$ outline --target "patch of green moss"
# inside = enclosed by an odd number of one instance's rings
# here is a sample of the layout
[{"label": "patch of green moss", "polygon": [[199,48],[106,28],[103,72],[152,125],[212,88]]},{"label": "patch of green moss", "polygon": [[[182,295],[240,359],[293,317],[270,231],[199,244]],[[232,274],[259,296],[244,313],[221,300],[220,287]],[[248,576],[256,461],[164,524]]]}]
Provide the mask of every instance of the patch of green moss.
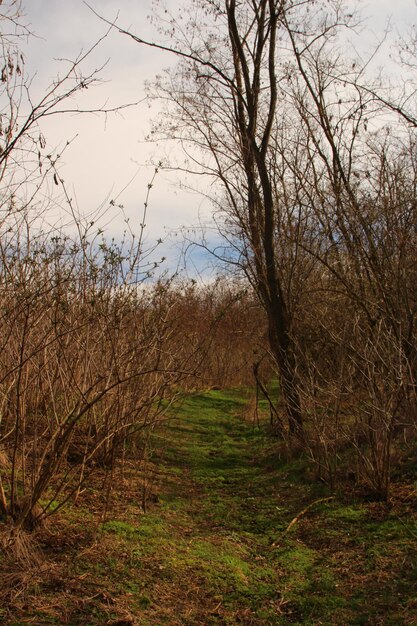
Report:
[{"label": "patch of green moss", "polygon": [[354,524],[358,523],[362,524],[367,517],[367,512],[365,507],[361,505],[353,506],[355,505],[342,505],[338,503],[331,505],[329,505],[322,510],[326,518],[336,523],[350,524]]}]

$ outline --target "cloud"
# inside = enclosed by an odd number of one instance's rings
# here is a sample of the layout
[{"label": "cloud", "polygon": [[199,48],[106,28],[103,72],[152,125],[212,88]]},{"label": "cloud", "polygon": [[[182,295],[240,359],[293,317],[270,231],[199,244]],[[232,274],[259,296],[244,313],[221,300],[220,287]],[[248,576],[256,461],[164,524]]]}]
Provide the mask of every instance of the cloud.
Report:
[{"label": "cloud", "polygon": [[[81,213],[89,213],[105,201],[117,197],[117,204],[123,204],[123,215],[129,218],[133,228],[141,218],[143,204],[154,168],[149,162],[153,156],[157,162],[163,156],[154,145],[144,142],[144,137],[149,129],[149,121],[154,112],[143,102],[136,107],[108,115],[69,115],[52,117],[42,123],[42,129],[47,139],[49,152],[55,147],[59,152],[68,140],[73,140],[62,159],[59,171]],[[63,59],[73,59],[93,45],[107,31],[107,26],[95,16],[81,0],[70,2],[63,0],[33,0],[25,7],[26,20],[34,34],[25,47],[26,69],[29,75],[35,77],[32,83],[32,97],[36,102],[57,74],[62,75],[68,65]],[[84,71],[88,73],[106,64],[100,73],[103,83],[81,94],[77,101],[78,105],[85,108],[112,106],[142,100],[144,96],[144,81],[154,77],[170,60],[164,55],[139,45],[114,30],[97,48],[87,60]],[[172,189],[172,181],[165,175],[157,180],[153,189],[148,213],[147,230],[154,239],[160,237],[164,226],[173,227],[179,224],[192,222],[196,198]],[[151,2],[119,1],[106,0],[94,3],[105,18],[114,19],[119,14],[120,23],[153,34],[147,16],[151,9]],[[118,235],[125,227],[120,212],[114,209],[115,220],[109,229]]]}]

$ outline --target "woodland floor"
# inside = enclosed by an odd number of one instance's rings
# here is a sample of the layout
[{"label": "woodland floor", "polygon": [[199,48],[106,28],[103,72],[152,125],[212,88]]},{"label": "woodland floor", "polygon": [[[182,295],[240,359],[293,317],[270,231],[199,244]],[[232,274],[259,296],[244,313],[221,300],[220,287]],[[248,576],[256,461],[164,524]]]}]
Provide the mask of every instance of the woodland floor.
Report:
[{"label": "woodland floor", "polygon": [[43,561],[28,571],[26,580],[19,576],[7,602],[0,609],[0,623],[9,626],[59,624],[90,626],[229,625],[322,625],[370,624],[417,625],[417,500],[415,479],[395,484],[390,504],[367,501],[351,492],[314,505],[285,533],[289,523],[312,502],[330,495],[323,484],[313,481],[302,458],[291,462],[280,459],[278,443],[244,417],[246,402],[240,393],[212,391],[190,397],[177,412],[177,417],[153,434],[149,506],[145,512],[140,508],[140,478],[133,462],[129,463],[123,478],[115,476],[111,504],[105,523],[99,523],[98,493],[91,486],[77,502],[58,513],[36,537],[42,546]]}]

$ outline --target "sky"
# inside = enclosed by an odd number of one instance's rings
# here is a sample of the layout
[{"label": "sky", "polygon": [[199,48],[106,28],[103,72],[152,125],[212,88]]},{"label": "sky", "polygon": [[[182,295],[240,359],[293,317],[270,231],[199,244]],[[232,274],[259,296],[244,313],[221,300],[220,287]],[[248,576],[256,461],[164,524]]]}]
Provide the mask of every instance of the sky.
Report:
[{"label": "sky", "polygon": [[[42,129],[48,143],[48,149],[60,152],[67,141],[71,141],[60,161],[59,172],[81,214],[90,214],[102,206],[109,208],[102,221],[109,237],[120,238],[125,227],[124,218],[128,217],[130,226],[135,233],[139,233],[148,186],[154,175],[155,164],[166,156],[165,149],[144,140],[156,112],[154,104],[151,109],[145,99],[144,84],[173,61],[167,55],[140,45],[114,31],[94,51],[84,68],[87,73],[106,64],[100,72],[102,83],[81,94],[77,101],[81,108],[112,107],[122,104],[140,102],[137,106],[106,116],[98,114],[56,116],[43,123]],[[33,102],[40,98],[56,75],[66,66],[62,59],[73,59],[90,48],[108,29],[81,0],[27,0],[23,4],[26,23],[34,35],[30,37],[25,48],[26,72],[33,77],[31,90]],[[180,231],[207,217],[210,211],[209,203],[198,194],[180,189],[177,174],[159,171],[151,190],[147,212],[145,233],[149,247],[160,238],[169,241],[158,249],[157,257],[167,256],[170,268],[176,268],[183,248]],[[102,15],[111,20],[119,16],[120,24],[147,36],[152,36],[152,27],[148,19],[152,6],[151,0],[101,0],[90,3]],[[207,260],[201,251],[195,250],[190,269],[194,273],[193,262],[201,269]],[[44,193],[58,193],[52,183]],[[57,219],[52,210],[51,221]],[[110,199],[116,204],[109,207]],[[64,204],[57,196],[57,203]]]},{"label": "sky", "polygon": [[[48,122],[47,137],[52,142],[65,141],[77,136],[67,158],[65,177],[76,185],[80,203],[100,202],[111,188],[116,195],[152,153],[152,146],[143,147],[143,139],[152,114],[146,103],[142,101],[138,106],[119,114],[75,116],[69,115]],[[74,59],[98,40],[107,31],[107,26],[97,18],[81,0],[25,0],[24,9],[28,25],[36,36],[29,39],[26,51],[26,69],[30,76],[37,73],[32,83],[32,93],[41,95],[54,78],[66,64],[59,59]],[[144,96],[144,81],[153,77],[163,66],[162,56],[140,46],[113,31],[98,47],[89,58],[83,68],[86,73],[106,64],[99,74],[103,83],[81,94],[77,101],[80,107],[109,107],[142,100]],[[120,21],[148,30],[146,3],[127,0],[116,2],[101,0],[98,8],[106,17],[115,18],[120,5]],[[141,181],[136,181],[139,191]],[[145,180],[150,177],[143,172]]]},{"label": "sky", "polygon": [[[164,157],[163,149],[144,140],[156,111],[154,104],[151,109],[145,100],[144,84],[173,61],[166,54],[141,46],[114,30],[100,45],[88,59],[87,67],[92,70],[106,64],[100,73],[103,83],[83,93],[78,103],[87,107],[114,106],[131,102],[141,102],[136,106],[108,116],[92,115],[69,115],[51,118],[43,128],[49,147],[61,150],[67,141],[72,141],[62,158],[59,172],[82,214],[88,213],[112,200],[123,205],[123,210],[112,207],[106,218],[108,231],[117,238],[123,229],[122,213],[129,218],[133,230],[137,230],[141,221],[148,184],[152,178],[154,169],[152,163]],[[34,102],[66,64],[61,59],[73,59],[86,50],[106,32],[107,28],[82,0],[23,0],[24,19],[33,34],[24,47],[27,73],[33,77],[31,91]],[[150,196],[146,225],[147,238],[151,242],[182,226],[188,226],[209,218],[210,203],[197,194],[179,188],[177,175],[160,172],[157,177]],[[153,0],[89,0],[95,10],[110,20],[118,18],[120,24],[149,39],[156,36],[148,17],[152,12]],[[371,0],[360,3],[376,40],[391,15],[400,31],[416,22],[417,7],[414,0]],[[170,9],[174,11],[178,0],[169,0]],[[171,264],[175,263],[176,247],[168,253],[172,255]],[[373,43],[366,40],[364,46]]]}]

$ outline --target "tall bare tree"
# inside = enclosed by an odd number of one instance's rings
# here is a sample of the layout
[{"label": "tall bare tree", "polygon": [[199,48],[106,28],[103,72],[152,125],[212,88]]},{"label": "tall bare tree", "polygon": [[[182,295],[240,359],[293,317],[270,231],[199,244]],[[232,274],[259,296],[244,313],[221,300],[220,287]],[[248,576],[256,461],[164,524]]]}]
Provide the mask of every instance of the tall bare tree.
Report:
[{"label": "tall bare tree", "polygon": [[[180,139],[187,153],[186,169],[205,173],[220,182],[229,222],[237,234],[239,259],[252,283],[267,314],[270,346],[280,374],[282,389],[286,402],[290,431],[301,438],[303,434],[302,412],[296,379],[295,358],[291,333],[291,315],[278,266],[275,235],[276,219],[273,176],[270,167],[270,152],[271,134],[276,122],[278,96],[277,71],[279,32],[289,5],[286,1],[266,0],[238,3],[234,0],[223,2],[196,2],[190,9],[192,15],[185,30],[179,30],[177,21],[172,33],[172,41],[158,47],[174,53],[180,58],[177,68],[156,84],[157,95],[168,98],[174,106],[167,121],[153,131]],[[127,31],[123,31],[140,44],[155,45]],[[204,22],[203,14],[211,19]]]},{"label": "tall bare tree", "polygon": [[[219,184],[216,200],[223,213],[227,239],[232,242],[234,250],[233,261],[239,264],[247,274],[267,314],[270,347],[280,375],[282,391],[285,399],[290,432],[303,439],[303,415],[298,388],[296,359],[293,335],[294,306],[301,284],[294,279],[300,259],[296,222],[297,207],[289,216],[282,198],[277,196],[274,164],[276,131],[289,121],[285,116],[285,84],[291,80],[293,52],[291,45],[291,29],[309,29],[311,11],[315,16],[315,39],[327,43],[342,26],[349,26],[353,19],[339,1],[311,3],[284,0],[236,1],[200,0],[191,4],[180,15],[159,22],[165,41],[155,44],[124,29],[119,30],[141,44],[157,47],[175,54],[179,59],[178,66],[156,82],[153,93],[169,102],[165,118],[153,130],[153,137],[163,136],[180,140],[187,156],[183,165],[188,170],[213,177]],[[283,241],[292,230],[291,254],[283,248]]]}]

